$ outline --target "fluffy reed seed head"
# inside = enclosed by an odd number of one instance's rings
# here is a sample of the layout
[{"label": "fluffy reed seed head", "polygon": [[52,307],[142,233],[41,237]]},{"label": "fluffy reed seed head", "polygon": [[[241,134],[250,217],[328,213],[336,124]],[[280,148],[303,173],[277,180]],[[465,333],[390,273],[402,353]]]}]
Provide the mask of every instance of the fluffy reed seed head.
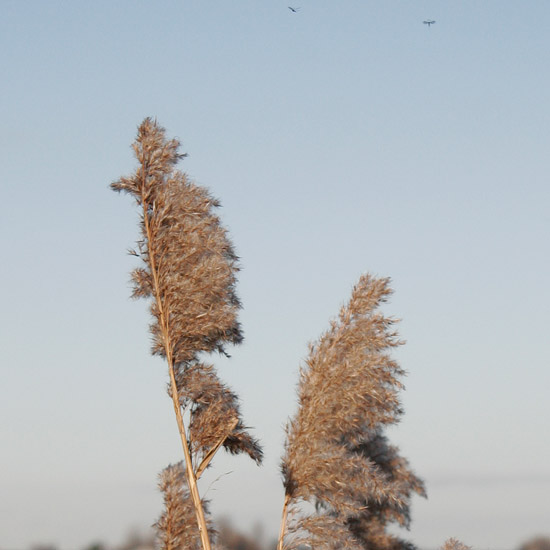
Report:
[{"label": "fluffy reed seed head", "polygon": [[142,237],[133,253],[143,260],[144,266],[133,271],[134,297],[152,297],[151,310],[154,320],[151,329],[153,337],[153,353],[163,355],[169,352],[175,364],[193,362],[199,353],[216,351],[224,353],[226,344],[239,344],[242,340],[241,328],[236,316],[240,306],[235,290],[238,261],[226,231],[214,211],[220,204],[205,189],[192,183],[185,174],[175,169],[176,163],[185,156],[178,152],[180,145],[176,139],[167,140],[164,129],[148,117],[140,126],[133,148],[139,164],[134,174],[110,184],[113,190],[130,194],[140,207]]},{"label": "fluffy reed seed head", "polygon": [[290,506],[289,511],[289,523],[284,541],[284,550],[302,550],[306,549],[325,550],[364,550],[359,542],[338,515],[330,511],[324,510],[314,514],[307,514],[298,506]]},{"label": "fluffy reed seed head", "polygon": [[186,175],[174,168],[185,155],[179,153],[180,143],[175,139],[167,140],[164,128],[148,117],[140,126],[133,147],[139,165],[134,174],[111,184],[113,190],[130,194],[135,199],[140,211],[141,238],[132,254],[143,260],[143,265],[132,272],[133,297],[151,299],[153,353],[167,357],[174,368],[180,403],[191,410],[190,444],[194,452],[204,454],[226,434],[229,425],[237,424],[222,445],[232,453],[247,452],[257,463],[262,460],[260,444],[248,434],[241,418],[237,397],[217,377],[212,366],[203,364],[199,358],[201,354],[215,352],[226,354],[227,344],[239,344],[243,338],[237,315],[241,306],[235,290],[238,260],[228,235],[215,211],[219,204],[206,190],[190,181]]},{"label": "fluffy reed seed head", "polygon": [[[319,533],[325,533],[324,547],[338,546],[338,541],[330,538],[330,533],[346,533],[346,545],[381,549],[395,540],[389,538],[382,540],[386,523],[393,521],[406,526],[409,521],[409,501],[412,493],[424,494],[423,483],[409,470],[407,461],[398,456],[396,448],[389,446],[382,432],[384,426],[398,422],[402,411],[398,393],[403,387],[400,380],[404,372],[390,355],[392,349],[402,344],[394,328],[395,320],[384,316],[377,308],[392,294],[388,279],[379,279],[367,274],[362,276],[353,290],[350,301],[342,307],[338,316],[319,340],[310,346],[310,354],[301,370],[298,390],[299,408],[296,415],[287,425],[287,438],[282,463],[283,483],[290,502],[309,501],[325,512],[319,516],[302,516],[294,512],[288,539],[295,537],[303,544],[319,547]],[[378,544],[366,545],[367,539],[361,535],[366,524],[378,527]]]},{"label": "fluffy reed seed head", "polygon": [[[153,525],[161,550],[198,550],[202,548],[200,535],[195,515],[195,511],[187,484],[183,462],[168,466],[159,474],[159,488],[163,494],[164,509],[158,521]],[[207,514],[207,501],[202,500],[203,508]],[[208,526],[209,533],[215,534],[209,521]]]},{"label": "fluffy reed seed head", "polygon": [[263,453],[259,442],[248,433],[242,419],[238,397],[226,385],[221,382],[216,374],[213,366],[201,363],[196,363],[177,370],[176,374],[177,386],[182,389],[179,393],[179,399],[182,406],[190,409],[190,416],[189,437],[191,444],[191,449],[195,456],[203,456],[219,441],[227,435],[223,442],[223,447],[232,454],[246,453],[255,461],[260,464],[263,458]]},{"label": "fluffy reed seed head", "polygon": [[380,525],[385,526],[390,523],[396,523],[405,528],[409,528],[411,519],[410,514],[410,502],[413,494],[426,497],[424,482],[414,474],[409,465],[408,461],[399,454],[399,449],[395,446],[390,445],[387,437],[379,430],[371,435],[369,439],[357,446],[350,449],[352,453],[360,454],[373,463],[378,470],[386,477],[387,485],[390,489],[389,493],[395,494],[398,498],[389,498],[385,497],[373,499],[370,494],[365,496],[361,511],[356,517],[349,520],[350,526],[355,525],[354,531],[358,537],[363,533],[368,533],[369,529],[362,529],[360,525],[365,522],[370,523],[374,520]]}]

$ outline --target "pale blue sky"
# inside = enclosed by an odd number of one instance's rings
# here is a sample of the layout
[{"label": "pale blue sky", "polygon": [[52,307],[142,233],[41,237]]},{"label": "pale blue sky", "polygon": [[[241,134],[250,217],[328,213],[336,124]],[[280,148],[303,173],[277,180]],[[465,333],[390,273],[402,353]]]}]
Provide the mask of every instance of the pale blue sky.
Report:
[{"label": "pale blue sky", "polygon": [[[408,374],[404,420],[389,434],[427,484],[428,501],[414,500],[411,541],[433,549],[452,535],[477,548],[512,549],[530,535],[550,532],[550,412],[549,291],[550,2],[296,0],[302,11],[293,15],[283,0],[78,2],[0,1],[1,143],[4,249],[0,278],[4,293],[0,322],[2,381],[0,385],[0,549],[22,550],[37,541],[56,543],[62,550],[77,549],[95,539],[119,543],[132,526],[145,527],[155,521],[162,505],[155,486],[157,472],[181,455],[162,362],[149,356],[146,304],[129,301],[128,273],[135,264],[124,252],[137,238],[136,216],[129,199],[112,194],[107,185],[135,167],[129,146],[143,117],[155,116],[190,154],[181,167],[222,201],[221,215],[243,260],[239,288],[246,340],[229,361],[218,361],[219,374],[240,394],[245,417],[265,446],[266,464],[259,469],[244,458],[219,458],[205,485],[216,515],[229,516],[244,530],[261,521],[269,537],[276,533],[283,499],[278,467],[286,418],[294,411],[297,370],[311,340],[320,335],[362,271],[392,277],[395,295],[387,310],[403,319],[401,333],[408,343],[397,355]],[[430,29],[421,22],[428,17],[438,21]]]}]

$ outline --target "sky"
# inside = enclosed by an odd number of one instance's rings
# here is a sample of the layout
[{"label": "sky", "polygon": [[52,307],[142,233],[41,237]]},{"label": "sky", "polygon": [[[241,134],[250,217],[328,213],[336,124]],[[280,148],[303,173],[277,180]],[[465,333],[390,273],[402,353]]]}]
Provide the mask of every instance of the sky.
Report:
[{"label": "sky", "polygon": [[427,485],[428,499],[413,499],[411,530],[402,535],[424,549],[436,549],[451,535],[478,549],[512,550],[534,534],[550,534],[550,410],[549,291],[550,3],[478,0],[440,1],[299,0],[296,14],[282,0],[40,1],[1,0],[0,35],[0,153],[3,208],[0,229],[6,239],[0,269],[3,297],[0,312],[0,550],[23,550],[37,543],[52,543],[62,550],[82,549],[94,539],[117,545],[133,529],[147,529],[162,511],[156,474],[182,456],[172,405],[166,394],[166,365],[149,355],[148,305],[130,300],[129,273],[136,263],[125,251],[138,239],[137,214],[129,197],[113,194],[108,184],[136,168],[130,147],[142,119],[155,116],[188,155],[180,168],[222,201],[220,214],[241,259],[238,289],[245,339],[228,360],[215,359],[219,375],[240,395],[244,419],[264,445],[265,461],[261,469],[245,457],[217,456],[201,487],[217,517],[227,517],[245,532],[262,527],[266,540],[276,535],[284,497],[279,470],[286,420],[295,412],[298,371],[309,348],[346,300],[361,272],[391,277],[395,295],[384,311],[401,319],[400,334],[407,342],[395,355],[407,373],[403,420],[387,433]]}]

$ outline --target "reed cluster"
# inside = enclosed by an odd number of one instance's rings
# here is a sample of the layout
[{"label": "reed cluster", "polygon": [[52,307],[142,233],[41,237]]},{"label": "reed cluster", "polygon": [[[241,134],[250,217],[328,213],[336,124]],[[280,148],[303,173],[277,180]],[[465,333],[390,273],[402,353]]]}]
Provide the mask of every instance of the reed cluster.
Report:
[{"label": "reed cluster", "polygon": [[[178,139],[167,139],[164,129],[148,117],[139,127],[133,149],[139,165],[134,173],[111,184],[113,190],[131,195],[137,204],[140,220],[140,238],[130,253],[142,262],[132,273],[133,297],[150,300],[152,353],[166,359],[169,379],[168,390],[175,413],[184,455],[182,462],[167,467],[160,475],[160,488],[164,497],[164,510],[155,525],[161,550],[210,550],[214,531],[196,482],[221,447],[234,454],[244,453],[260,464],[263,449],[244,424],[237,395],[222,382],[208,357],[214,353],[227,354],[227,346],[239,344],[244,340],[237,314],[241,306],[236,291],[238,260],[232,244],[216,213],[219,202],[175,167],[183,157]],[[300,547],[318,550],[409,550],[415,546],[387,532],[391,524],[409,527],[412,495],[425,496],[424,484],[384,434],[385,427],[397,423],[403,412],[399,396],[405,372],[392,357],[392,351],[402,344],[396,329],[396,320],[386,316],[379,310],[392,293],[389,279],[363,275],[353,289],[351,297],[318,340],[311,344],[308,357],[300,369],[297,412],[288,422],[281,468],[285,493],[278,550],[289,550]],[[451,538],[442,550],[468,550],[463,544]]]}]

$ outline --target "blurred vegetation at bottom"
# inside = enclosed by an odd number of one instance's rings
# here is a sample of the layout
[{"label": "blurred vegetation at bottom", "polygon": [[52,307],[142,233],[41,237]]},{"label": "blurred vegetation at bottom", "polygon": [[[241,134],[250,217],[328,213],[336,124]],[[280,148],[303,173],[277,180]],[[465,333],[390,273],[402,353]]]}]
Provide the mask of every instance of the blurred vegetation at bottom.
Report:
[{"label": "blurred vegetation at bottom", "polygon": [[[224,550],[275,550],[277,546],[277,540],[266,541],[261,526],[256,527],[251,535],[238,531],[228,520],[223,520],[218,523],[218,547]],[[111,546],[95,541],[84,547],[80,550],[157,550],[153,533],[144,534],[133,530],[128,536],[125,542],[119,545]],[[501,550],[550,550],[550,536],[536,536],[527,540],[516,549],[511,548]],[[29,550],[58,550],[55,545],[34,545]],[[472,550],[484,550],[475,548]]]}]

